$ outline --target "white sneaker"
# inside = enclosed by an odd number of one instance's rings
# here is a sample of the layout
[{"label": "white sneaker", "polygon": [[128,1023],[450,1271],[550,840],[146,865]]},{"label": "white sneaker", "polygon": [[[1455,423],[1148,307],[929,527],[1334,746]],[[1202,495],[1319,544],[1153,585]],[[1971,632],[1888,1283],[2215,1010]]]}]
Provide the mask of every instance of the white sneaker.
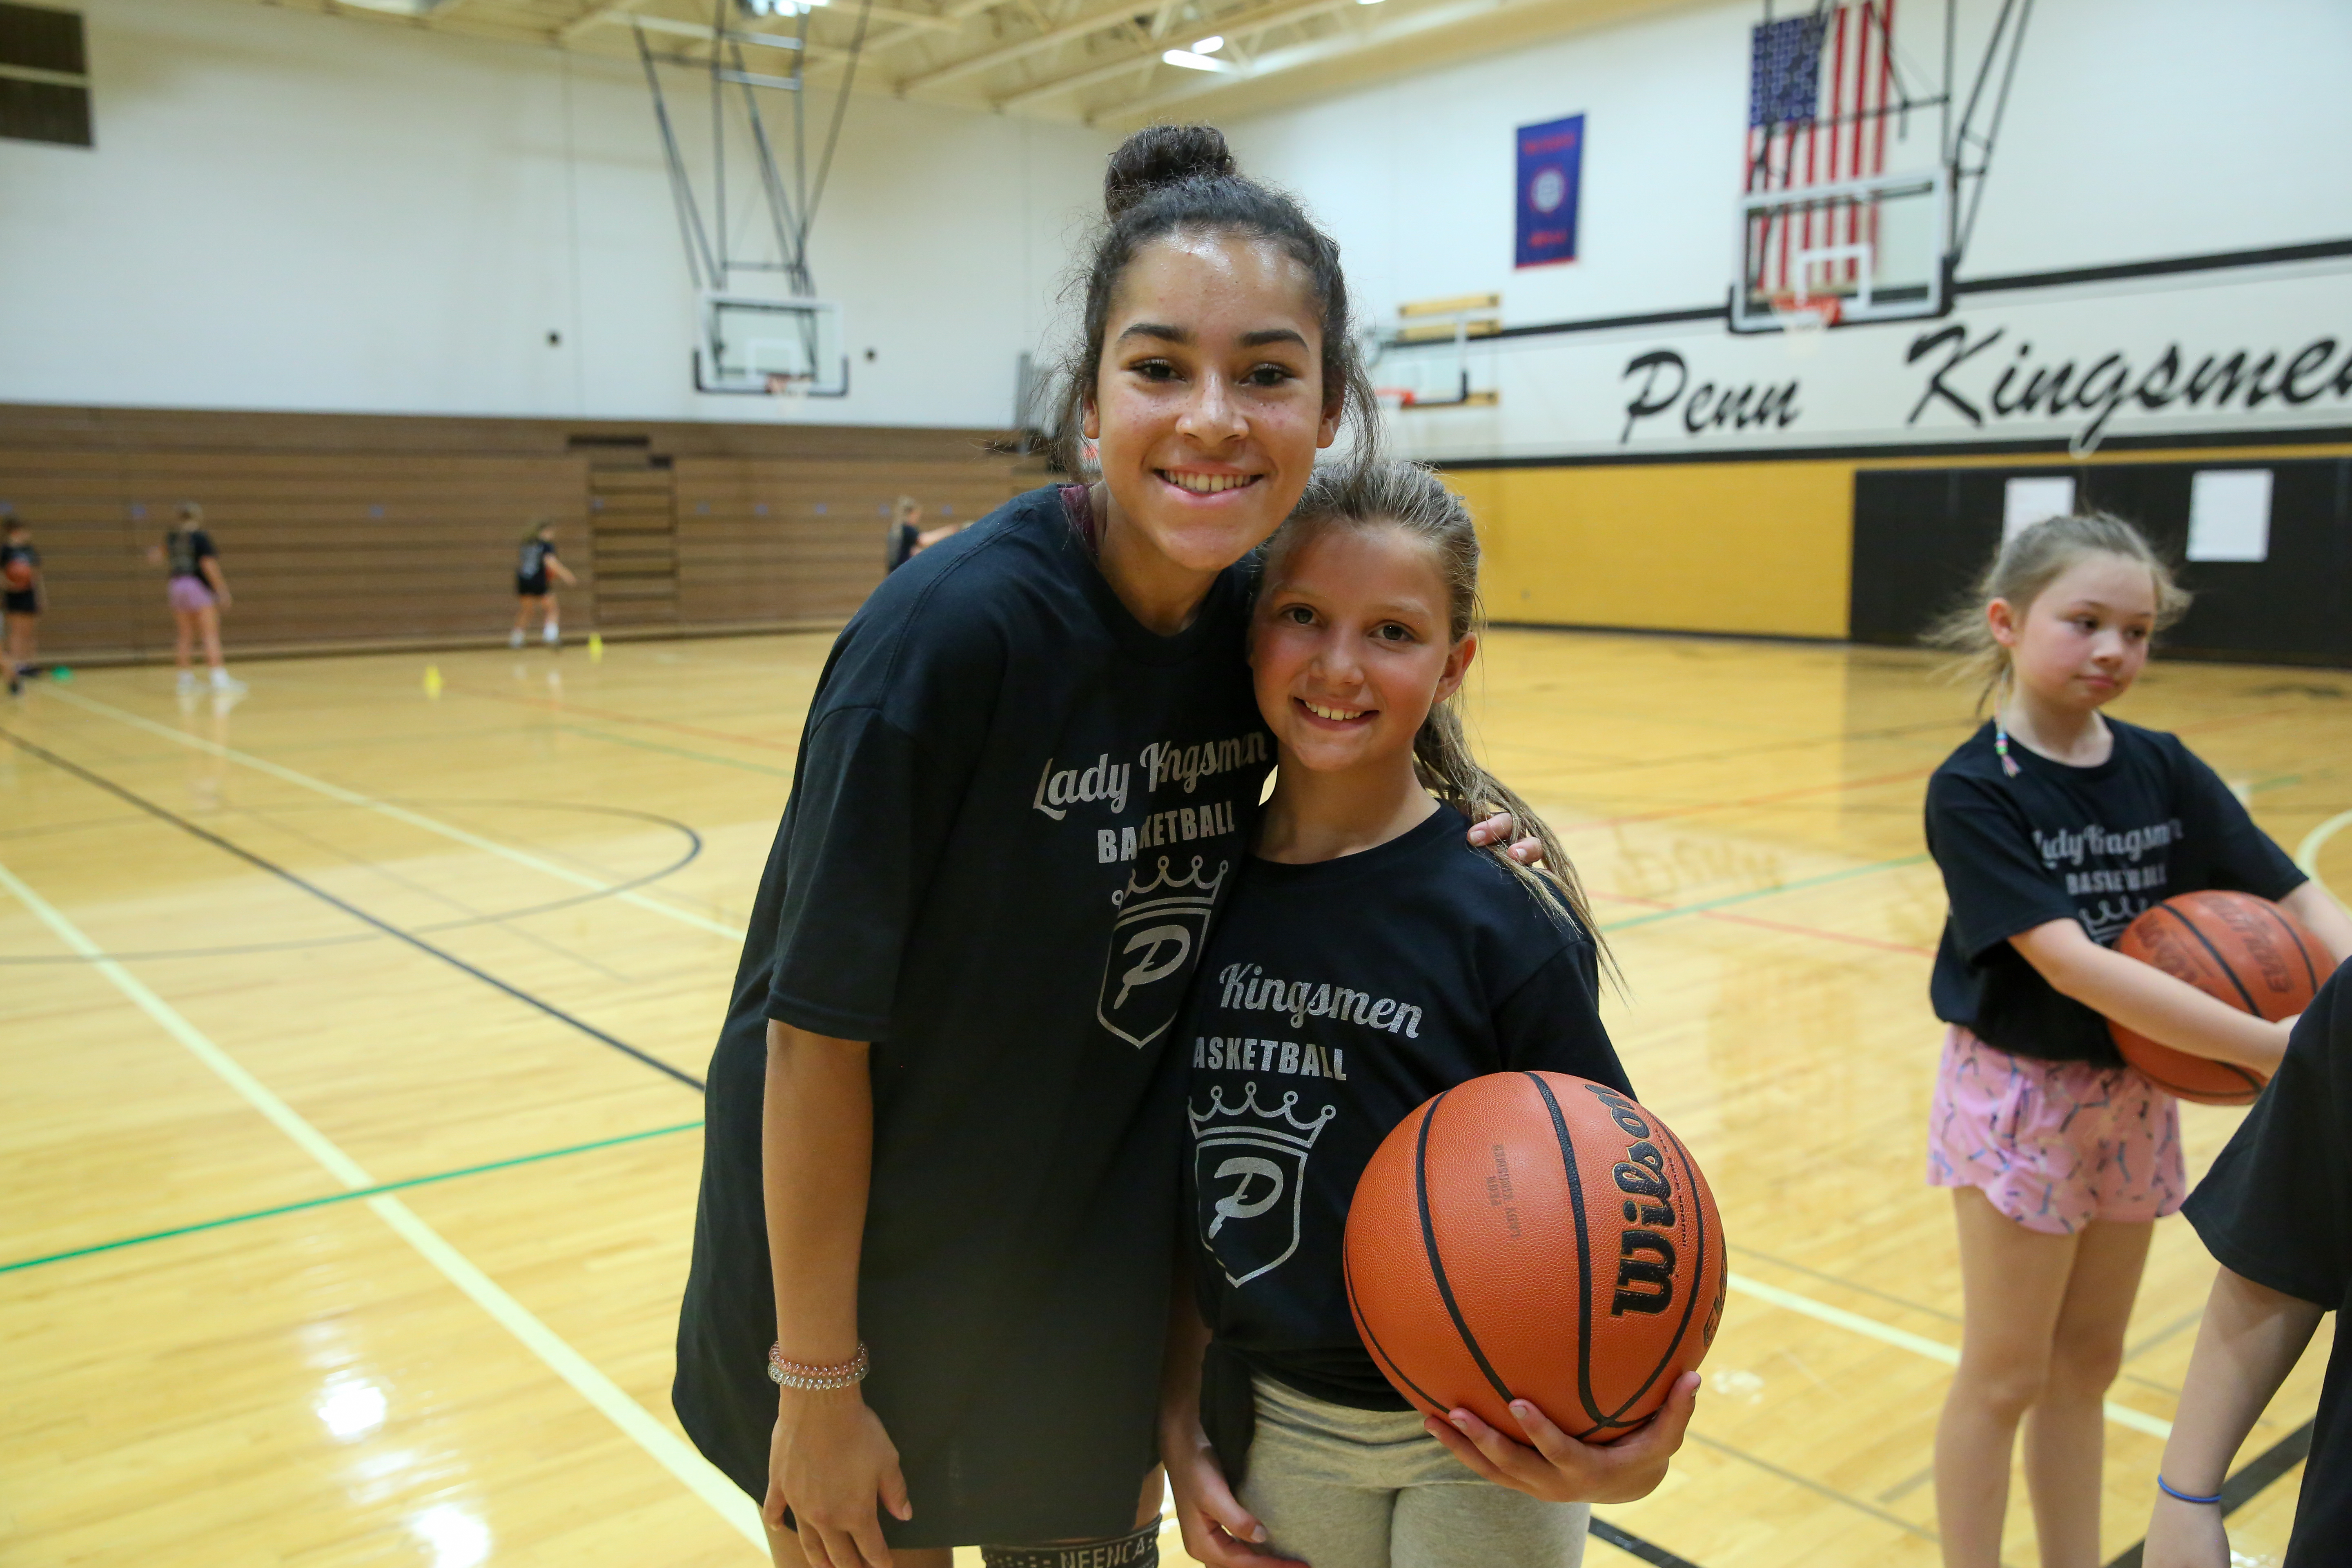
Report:
[{"label": "white sneaker", "polygon": [[224,668],[212,670],[211,688],[217,694],[243,694],[247,689],[247,684],[229,676]]},{"label": "white sneaker", "polygon": [[197,684],[196,678],[192,670],[183,669],[178,672],[176,685],[178,691],[184,693],[194,691]]},{"label": "white sneaker", "polygon": [[545,626],[543,630],[543,638],[548,647],[557,647],[560,642],[560,631],[557,626],[551,624]]},{"label": "white sneaker", "polygon": [[519,649],[524,647],[525,639],[525,634],[521,628],[518,627],[510,631],[509,645],[511,648]]}]

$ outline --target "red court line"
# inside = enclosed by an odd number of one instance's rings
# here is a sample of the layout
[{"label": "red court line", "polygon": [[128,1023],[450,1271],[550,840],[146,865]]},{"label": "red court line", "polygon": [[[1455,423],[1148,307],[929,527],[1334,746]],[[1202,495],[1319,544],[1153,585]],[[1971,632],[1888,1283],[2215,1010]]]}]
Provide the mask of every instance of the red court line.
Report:
[{"label": "red court line", "polygon": [[1797,934],[1839,942],[1931,958],[1935,956],[1933,950],[1826,930],[1712,910],[1690,910],[1663,900],[1596,889],[1591,896],[1612,901],[1632,903],[1664,911],[1685,912],[1696,918],[1742,924],[1788,934]]},{"label": "red court line", "polygon": [[450,684],[445,689],[461,695],[506,701],[620,722],[659,728],[705,739],[765,749],[799,752],[799,739],[788,744],[678,722],[604,710],[563,700],[525,696]]}]

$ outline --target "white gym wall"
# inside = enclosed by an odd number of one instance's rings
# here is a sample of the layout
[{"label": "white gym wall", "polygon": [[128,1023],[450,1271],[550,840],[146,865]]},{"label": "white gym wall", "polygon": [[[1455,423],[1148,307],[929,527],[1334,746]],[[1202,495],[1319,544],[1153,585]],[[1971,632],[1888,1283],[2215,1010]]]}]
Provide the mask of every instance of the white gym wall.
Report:
[{"label": "white gym wall", "polygon": [[1097,209],[1108,133],[859,96],[853,101],[810,247],[819,292],[845,305],[853,391],[845,401],[696,395],[690,383],[695,308],[646,89],[635,64],[215,0],[85,0],[95,100],[96,150],[0,141],[0,402],[401,413],[1001,426],[1012,416],[1015,358],[1045,337],[1071,233]]},{"label": "white gym wall", "polygon": [[[1360,309],[1369,321],[1391,327],[1399,301],[1501,290],[1507,326],[1718,306],[1728,289],[1747,104],[1749,32],[1763,6],[1739,0],[1591,30],[1240,121],[1227,127],[1247,166],[1303,194],[1341,242]],[[2352,57],[2352,8],[2336,0],[2283,0],[2218,9],[2207,0],[2047,0],[2034,8],[1978,226],[1958,271],[1967,279],[2352,237],[2352,102],[2338,79]],[[2352,351],[2352,258],[2284,267],[2133,279],[2054,290],[1962,296],[1948,321],[1841,329],[1802,361],[1774,337],[1733,339],[1718,322],[1522,340],[1475,362],[1503,395],[1497,408],[1416,411],[1395,423],[1403,446],[1424,456],[1492,458],[2076,436],[2089,418],[1968,420],[1938,405],[1909,422],[1925,372],[1904,356],[1919,331],[1955,322],[2005,340],[1967,368],[1999,370],[2021,340],[2034,343],[2034,361],[2091,363],[2115,351],[2143,370],[2177,342],[2184,354],[2294,353],[2333,332]],[[1513,271],[1513,129],[1577,112],[1587,115],[1578,261]],[[1785,429],[1691,431],[1662,416],[1624,436],[1630,358],[1665,346],[1685,355],[1692,378],[1762,386],[1800,381],[1805,417]],[[2330,394],[2303,405],[2115,414],[2106,434],[2282,429],[2352,422],[2352,402]],[[1997,0],[1961,0],[1957,90],[1965,97]],[[1898,6],[1898,49],[1932,56],[1941,7],[1931,0]],[[1911,130],[1932,147],[1937,125],[1930,110]]]}]

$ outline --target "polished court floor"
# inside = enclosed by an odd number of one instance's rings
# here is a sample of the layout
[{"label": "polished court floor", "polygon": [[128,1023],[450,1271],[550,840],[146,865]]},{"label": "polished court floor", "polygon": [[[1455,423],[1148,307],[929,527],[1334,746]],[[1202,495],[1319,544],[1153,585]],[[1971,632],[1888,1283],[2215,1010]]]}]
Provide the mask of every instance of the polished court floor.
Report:
[{"label": "polished court floor", "polygon": [[[748,1506],[686,1447],[667,1409],[671,1331],[689,1244],[703,1069],[826,638],[803,636],[564,649],[254,663],[241,702],[176,700],[168,671],[110,670],[38,685],[0,714],[0,1560],[15,1566],[756,1563]],[[1653,1499],[1609,1510],[1588,1562],[1728,1568],[1935,1563],[1930,1435],[1959,1334],[1949,1199],[1923,1186],[1924,1127],[1938,1037],[1924,992],[1943,903],[1918,828],[1923,778],[1968,730],[1967,700],[1897,651],[1505,630],[1491,638],[1475,690],[1488,760],[1555,818],[1601,903],[1630,984],[1610,1019],[1638,1089],[1694,1147],[1721,1199],[1736,1276],[1690,1445]],[[2352,894],[2352,678],[2328,671],[2160,664],[2118,711],[2188,738],[2287,848]],[[2161,1225],[2108,1421],[2106,1552],[2136,1542],[2212,1265],[2179,1219]],[[2284,1544],[2327,1339],[2325,1331],[2241,1456],[2253,1495],[2231,1518],[2242,1562],[2274,1564]],[[2238,1112],[2188,1108],[2192,1174],[2218,1151]],[[2005,1560],[2035,1560],[2021,1494]]]}]

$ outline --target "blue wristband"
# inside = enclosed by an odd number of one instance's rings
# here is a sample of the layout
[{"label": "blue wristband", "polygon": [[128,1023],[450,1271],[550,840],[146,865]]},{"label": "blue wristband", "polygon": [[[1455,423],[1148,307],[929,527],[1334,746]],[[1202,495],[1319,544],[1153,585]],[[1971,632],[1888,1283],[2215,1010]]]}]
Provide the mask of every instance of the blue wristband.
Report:
[{"label": "blue wristband", "polygon": [[2187,1493],[2173,1487],[2159,1474],[2157,1479],[2158,1487],[2166,1495],[2181,1502],[2199,1505],[2218,1505],[2223,1501],[2222,1494],[2218,1492],[2210,1496],[2199,1496]]}]

